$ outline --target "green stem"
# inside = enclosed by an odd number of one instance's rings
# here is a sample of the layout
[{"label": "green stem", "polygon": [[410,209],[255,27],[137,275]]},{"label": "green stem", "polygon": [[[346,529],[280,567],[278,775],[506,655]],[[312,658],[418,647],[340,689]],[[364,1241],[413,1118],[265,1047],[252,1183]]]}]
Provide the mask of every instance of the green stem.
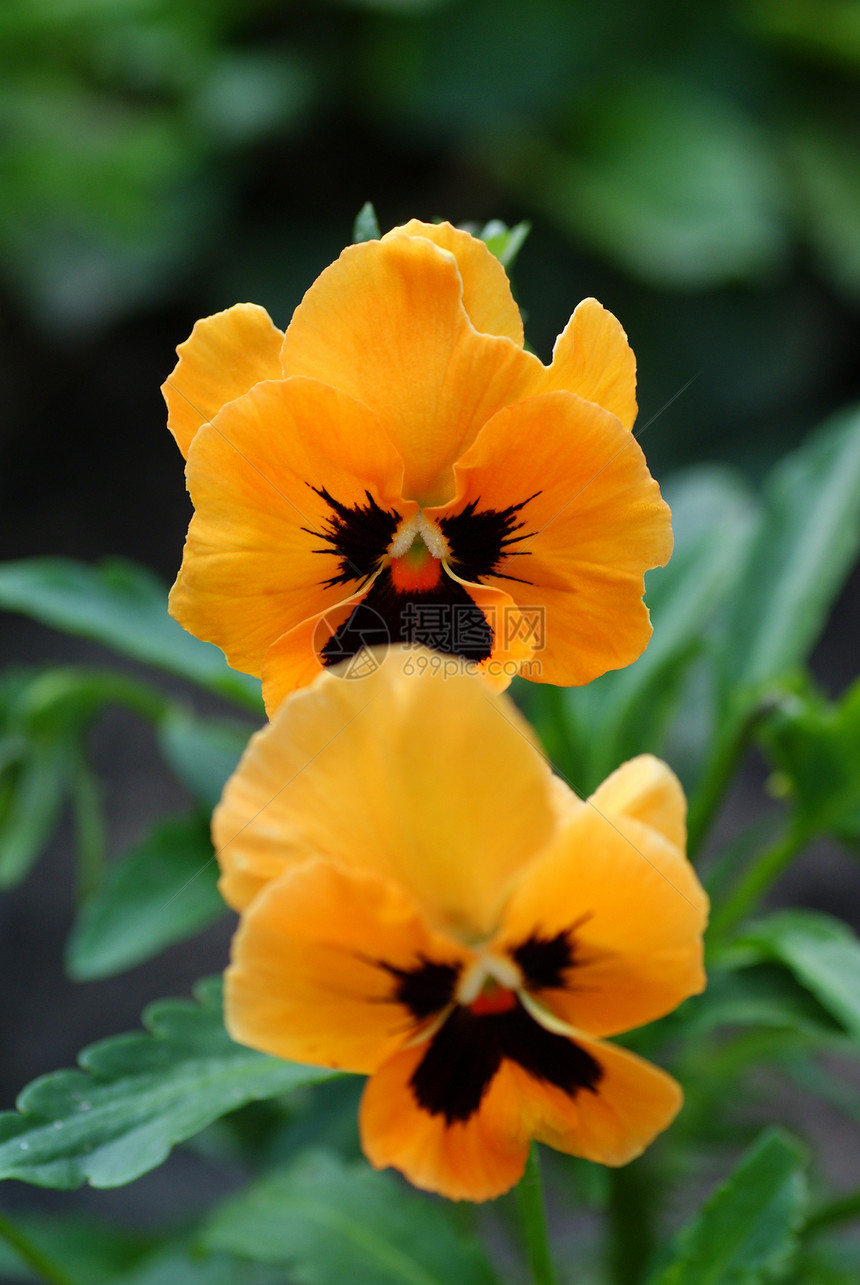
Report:
[{"label": "green stem", "polygon": [[860,1191],[855,1191],[846,1196],[821,1206],[810,1215],[803,1232],[804,1236],[815,1235],[839,1223],[853,1219],[860,1214]]},{"label": "green stem", "polygon": [[714,915],[711,922],[711,936],[715,938],[737,924],[754,906],[801,850],[806,840],[806,836],[794,830],[789,830],[758,856]]},{"label": "green stem", "polygon": [[722,803],[732,776],[746,747],[753,720],[750,716],[727,730],[728,734],[718,741],[711,758],[707,761],[694,794],[691,799],[688,822],[688,853],[691,859],[697,855],[704,841]]},{"label": "green stem", "polygon": [[608,1210],[608,1232],[606,1246],[608,1278],[614,1285],[639,1285],[648,1272],[655,1248],[654,1216],[658,1200],[659,1180],[650,1159],[646,1157],[610,1172],[610,1198]]},{"label": "green stem", "polygon": [[44,1281],[51,1285],[78,1285],[77,1281],[40,1249],[27,1235],[6,1218],[4,1214],[0,1213],[0,1235],[17,1253],[22,1260]]},{"label": "green stem", "polygon": [[534,1285],[556,1285],[556,1278],[552,1264],[549,1244],[537,1145],[533,1142],[524,1174],[516,1189],[516,1197],[521,1226]]}]

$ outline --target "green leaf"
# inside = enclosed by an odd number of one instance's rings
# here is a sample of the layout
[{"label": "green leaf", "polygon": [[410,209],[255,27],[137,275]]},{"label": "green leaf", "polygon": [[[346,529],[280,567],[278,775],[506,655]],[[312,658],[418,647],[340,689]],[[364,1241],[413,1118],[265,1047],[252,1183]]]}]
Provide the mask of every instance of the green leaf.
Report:
[{"label": "green leaf", "polygon": [[28,747],[26,755],[16,767],[6,769],[0,792],[0,888],[12,887],[25,877],[49,840],[58,819],[60,809],[69,791],[74,764],[74,757],[68,742],[50,740],[45,743],[36,743]]},{"label": "green leaf", "polygon": [[220,979],[211,979],[196,986],[197,1003],[168,999],[149,1006],[142,1019],[148,1030],[111,1037],[84,1049],[78,1058],[82,1069],[58,1071],[37,1079],[20,1094],[17,1112],[0,1113],[0,1178],[14,1178],[40,1186],[72,1189],[88,1182],[95,1187],[113,1187],[127,1183],[164,1162],[172,1147],[195,1134],[221,1116],[254,1100],[273,1097],[335,1074],[329,1070],[291,1064],[232,1043],[223,1026]]},{"label": "green leaf", "polygon": [[769,715],[760,730],[760,739],[771,762],[778,770],[776,782],[791,805],[794,823],[802,834],[810,836],[826,832],[851,843],[860,842],[860,683],[858,679],[836,704],[828,703],[814,692],[798,695],[787,695]]},{"label": "green leaf", "polygon": [[307,1152],[288,1168],[273,1172],[216,1211],[203,1232],[203,1245],[253,1259],[288,1266],[293,1280],[310,1285],[426,1285],[489,1285],[495,1277],[477,1244],[461,1239],[455,1232],[443,1206],[405,1189],[389,1176],[372,1172],[364,1162],[352,1166],[325,1152]]},{"label": "green leaf", "polygon": [[562,697],[581,761],[576,781],[577,787],[590,793],[619,763],[643,751],[658,752],[677,707],[679,687],[701,650],[706,632],[735,580],[738,567],[755,515],[755,501],[743,479],[727,468],[712,466],[688,470],[668,482],[663,491],[672,509],[676,548],[668,565],[648,573],[646,598],[655,630],[644,654],[626,669],[605,674],[586,687],[566,690]]},{"label": "green leaf", "polygon": [[110,1285],[285,1285],[282,1271],[260,1264],[254,1264],[223,1254],[202,1255],[190,1246],[171,1247],[149,1256],[130,1271],[111,1281]]},{"label": "green leaf", "polygon": [[531,223],[525,220],[511,227],[500,220],[490,220],[477,234],[480,239],[484,241],[491,253],[499,260],[506,271],[510,272],[531,229]]},{"label": "green leaf", "polygon": [[[151,1236],[119,1227],[115,1223],[87,1218],[80,1213],[62,1215],[55,1211],[49,1214],[27,1212],[15,1215],[14,1228],[52,1262],[60,1264],[71,1280],[84,1282],[88,1285],[112,1285],[152,1248]],[[3,1241],[0,1226],[0,1281],[8,1278],[44,1281],[46,1277],[25,1266],[21,1256]],[[0,1217],[8,1225],[8,1214]]]},{"label": "green leaf", "polygon": [[204,809],[211,811],[220,799],[225,783],[235,769],[252,733],[256,729],[244,724],[215,719],[204,719],[182,710],[175,710],[159,726],[159,743],[164,758],[173,771]]},{"label": "green leaf", "polygon": [[381,238],[381,233],[374,205],[368,200],[362,207],[356,217],[353,230],[353,243],[361,243]]},{"label": "green leaf", "polygon": [[678,1236],[673,1259],[659,1274],[652,1285],[753,1285],[757,1285],[787,1263],[793,1251],[805,1201],[804,1156],[798,1144],[779,1130],[770,1130],[761,1136],[740,1162],[727,1181],[714,1193],[691,1223]]},{"label": "green leaf", "polygon": [[779,911],[751,925],[737,941],[740,952],[752,953],[752,957],[776,959],[785,965],[816,998],[856,1039],[860,1039],[860,940],[850,927],[841,921],[821,913],[802,909]]},{"label": "green leaf", "polygon": [[779,463],[768,480],[764,496],[765,509],[728,611],[718,659],[718,681],[722,707],[752,705],[763,687],[785,676],[804,660],[820,634],[830,608],[860,550],[860,411],[854,409],[841,415]]},{"label": "green leaf", "polygon": [[41,558],[0,565],[0,608],[34,617],[49,626],[93,640],[135,659],[167,670],[257,712],[261,710],[258,681],[229,669],[219,650],[187,633],[167,612],[167,590],[149,570],[125,560],[108,560],[95,567],[60,558]]},{"label": "green leaf", "polygon": [[746,1026],[779,1028],[820,1036],[838,1036],[843,1033],[843,1026],[786,969],[775,964],[761,964],[738,969],[714,968],[709,970],[707,989],[683,1016],[685,1036],[729,1026]]},{"label": "green leaf", "polygon": [[113,976],[157,954],[167,946],[197,932],[223,915],[227,909],[217,890],[218,867],[214,857],[207,820],[198,814],[160,821],[143,840],[110,867],[102,885],[85,904],[68,940],[66,962],[70,977],[79,981]]}]

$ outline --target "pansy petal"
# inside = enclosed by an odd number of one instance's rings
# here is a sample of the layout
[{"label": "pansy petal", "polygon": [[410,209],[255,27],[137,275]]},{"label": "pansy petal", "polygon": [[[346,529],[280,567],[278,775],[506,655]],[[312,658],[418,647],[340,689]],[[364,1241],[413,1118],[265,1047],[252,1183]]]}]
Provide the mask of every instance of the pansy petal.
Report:
[{"label": "pansy petal", "polygon": [[513,1063],[505,1063],[502,1074],[511,1082],[509,1091],[522,1102],[528,1130],[532,1136],[558,1150],[609,1166],[621,1166],[636,1158],[675,1117],[684,1101],[680,1086],[664,1071],[626,1050],[600,1042],[579,1039],[575,1042],[597,1061],[602,1075],[593,1092],[584,1089],[571,1096],[551,1084],[539,1082]]},{"label": "pansy petal", "polygon": [[[309,618],[285,633],[272,644],[265,655],[262,668],[262,692],[267,714],[270,720],[283,700],[294,691],[308,685],[321,675],[327,667],[319,653],[351,616],[357,604],[363,601],[367,591],[366,587],[357,594]],[[355,677],[362,677],[361,668],[366,659],[363,654],[349,659],[347,663]],[[368,648],[386,644],[387,639],[374,633],[367,636],[366,644]],[[367,662],[374,665],[375,661],[371,658]]]},{"label": "pansy petal", "polygon": [[591,801],[573,813],[545,852],[527,868],[507,907],[498,945],[521,963],[527,989],[570,1026],[598,1037],[619,1033],[658,1018],[704,988],[702,936],[707,916],[707,898],[682,851],[651,826],[624,814],[601,813]]},{"label": "pansy petal", "polygon": [[456,970],[465,958],[456,946],[432,935],[399,886],[362,871],[344,869],[324,859],[309,859],[267,885],[243,915],[232,945],[232,962],[225,975],[225,1023],[230,1034],[238,1042],[288,1060],[369,1074],[403,1045],[420,1023],[398,997],[398,972],[420,971],[430,961]]},{"label": "pansy petal", "polygon": [[591,803],[602,814],[609,817],[631,817],[650,827],[683,852],[686,846],[686,798],[678,778],[664,762],[650,754],[643,754],[623,764],[602,783],[591,797]]},{"label": "pansy petal", "polygon": [[511,701],[492,692],[482,676],[459,669],[453,659],[426,651],[394,648],[375,672],[353,682],[334,669],[281,704],[272,722],[253,737],[213,817],[213,837],[223,873],[221,887],[227,902],[240,910],[266,881],[297,859],[319,853],[400,881],[426,911],[430,922],[474,938],[491,931],[512,877],[547,841],[558,821],[551,772],[533,742],[532,733]]},{"label": "pansy petal", "polygon": [[244,394],[260,381],[281,378],[280,353],[284,334],[275,327],[264,308],[254,304],[243,303],[196,322],[189,339],[177,347],[179,361],[161,388],[168,408],[168,425],[185,457],[192,440],[202,424],[210,421],[226,403]]},{"label": "pansy petal", "polygon": [[463,305],[475,329],[488,334],[506,336],[522,347],[524,340],[522,318],[512,294],[508,277],[504,267],[481,240],[447,222],[432,224],[414,219],[393,229],[382,238],[383,242],[398,236],[424,237],[454,255],[463,284]]},{"label": "pansy petal", "polygon": [[462,580],[448,568],[448,574],[465,588],[472,600],[482,611],[492,633],[493,641],[491,656],[480,664],[480,669],[495,691],[505,691],[522,665],[528,663],[533,655],[535,640],[521,624],[519,608],[511,596],[501,589]]},{"label": "pansy petal", "polygon": [[538,361],[509,339],[476,332],[462,304],[463,285],[455,256],[424,237],[402,236],[350,246],[316,280],[297,309],[285,335],[281,358],[285,375],[303,375],[326,382],[366,403],[378,416],[407,465],[403,494],[424,504],[444,502],[455,493],[451,468],[495,411],[517,399],[537,376]]},{"label": "pansy petal", "polygon": [[353,579],[337,585],[325,582],[338,574],[340,563],[324,532],[333,515],[330,498],[352,509],[372,504],[392,515],[392,530],[402,514],[414,508],[399,501],[402,462],[370,410],[339,392],[309,379],[262,382],[226,407],[197,433],[189,453],[187,476],[195,511],[189,530],[182,567],[170,598],[170,612],[191,632],[222,647],[232,667],[259,675],[267,648],[287,630],[353,594],[371,568],[346,567]]},{"label": "pansy petal", "polygon": [[447,522],[474,504],[477,518],[486,511],[516,513],[516,542],[508,542],[486,582],[507,590],[524,611],[542,609],[545,614],[540,681],[569,685],[585,684],[607,670],[628,665],[643,652],[652,631],[643,598],[645,570],[666,563],[672,548],[670,512],[648,470],[640,446],[615,416],[569,393],[558,392],[528,399],[495,415],[457,466],[458,494],[451,504],[426,511],[445,531]]},{"label": "pansy petal", "polygon": [[393,1167],[405,1175],[413,1185],[453,1200],[486,1201],[512,1188],[522,1175],[529,1150],[529,1138],[524,1126],[522,1103],[503,1067],[491,1084],[479,1109],[467,1121],[448,1124],[443,1114],[432,1115],[419,1106],[409,1082],[426,1053],[425,1045],[405,1049],[384,1063],[365,1086],[359,1117],[362,1148],[369,1161],[377,1169]]},{"label": "pansy petal", "polygon": [[626,429],[631,429],[637,414],[636,391],[636,362],[625,332],[616,318],[595,299],[589,298],[580,303],[554,346],[552,362],[536,379],[529,393],[536,394],[566,389],[616,415]]}]

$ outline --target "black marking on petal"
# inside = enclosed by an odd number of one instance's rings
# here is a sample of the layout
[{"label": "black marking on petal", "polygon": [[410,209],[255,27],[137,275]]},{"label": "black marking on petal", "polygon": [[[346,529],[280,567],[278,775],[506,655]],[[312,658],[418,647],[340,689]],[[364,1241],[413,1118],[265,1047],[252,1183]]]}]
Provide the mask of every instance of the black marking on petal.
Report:
[{"label": "black marking on petal", "polygon": [[360,603],[356,605],[348,619],[338,628],[320,652],[324,665],[332,665],[353,657],[365,647],[390,643],[417,643],[447,655],[456,655],[478,663],[489,658],[492,652],[493,634],[484,614],[469,595],[466,589],[444,572],[435,586],[425,590],[398,591],[393,584],[390,570],[387,566],[379,574]]},{"label": "black marking on petal", "polygon": [[531,1018],[519,1004],[504,1013],[475,1016],[465,1007],[457,1006],[429,1042],[426,1053],[409,1081],[417,1105],[431,1115],[442,1115],[448,1125],[469,1120],[476,1112],[505,1058],[515,1062],[537,1081],[553,1085],[572,1097],[580,1090],[595,1092],[603,1074],[602,1068],[595,1058],[571,1039],[548,1031]]},{"label": "black marking on petal", "polygon": [[420,1021],[444,1010],[452,1002],[460,972],[460,966],[430,960],[424,956],[419,956],[421,962],[414,969],[401,969],[380,960],[380,966],[397,980],[393,998],[409,1009],[415,1019]]},{"label": "black marking on petal", "polygon": [[514,533],[522,530],[525,524],[519,515],[524,507],[541,492],[536,492],[525,500],[501,510],[478,509],[479,499],[472,500],[458,513],[440,517],[438,523],[449,544],[451,552],[449,562],[454,573],[462,579],[474,582],[490,575],[523,583],[531,581],[506,573],[499,569],[506,557],[529,556],[528,551],[515,551],[509,547],[530,538],[535,532]]},{"label": "black marking on petal", "polygon": [[574,949],[569,933],[565,930],[552,937],[543,937],[535,933],[510,952],[512,957],[521,969],[527,989],[557,988],[564,985],[565,973],[574,963]]},{"label": "black marking on petal", "polygon": [[374,573],[393,539],[400,521],[400,515],[392,510],[386,510],[379,506],[369,490],[365,492],[368,504],[348,506],[337,501],[326,488],[310,487],[332,509],[332,516],[324,519],[322,531],[301,528],[326,542],[331,547],[318,549],[313,552],[337,556],[340,561],[338,573],[321,582],[329,587],[356,581],[363,583]]}]

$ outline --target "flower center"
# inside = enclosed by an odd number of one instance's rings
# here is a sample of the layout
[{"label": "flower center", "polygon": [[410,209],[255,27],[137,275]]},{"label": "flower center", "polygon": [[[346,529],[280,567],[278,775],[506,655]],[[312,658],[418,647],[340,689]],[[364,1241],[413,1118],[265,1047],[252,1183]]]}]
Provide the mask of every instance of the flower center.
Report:
[{"label": "flower center", "polygon": [[392,584],[397,592],[433,590],[439,582],[442,574],[441,560],[449,554],[448,543],[438,526],[420,511],[415,515],[402,523],[388,549]]},{"label": "flower center", "polygon": [[517,1001],[516,992],[523,986],[523,978],[520,970],[514,962],[502,956],[481,955],[467,968],[460,978],[455,997],[457,1003],[470,1009],[473,1014],[478,1016],[505,1012],[515,1007]]}]

